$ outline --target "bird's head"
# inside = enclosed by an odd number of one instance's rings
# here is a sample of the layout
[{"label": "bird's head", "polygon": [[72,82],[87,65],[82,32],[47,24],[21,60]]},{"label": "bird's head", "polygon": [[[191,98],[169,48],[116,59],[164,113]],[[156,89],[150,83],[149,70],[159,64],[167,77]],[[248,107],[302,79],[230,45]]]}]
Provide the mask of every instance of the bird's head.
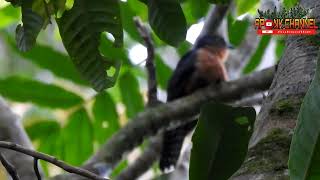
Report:
[{"label": "bird's head", "polygon": [[217,48],[217,49],[220,48],[233,49],[233,46],[225,41],[224,38],[218,35],[204,35],[198,39],[196,44],[195,47],[196,48],[210,47]]},{"label": "bird's head", "polygon": [[205,48],[206,49],[215,54],[219,55],[223,61],[225,61],[228,55],[228,49],[232,49],[233,47],[233,46],[226,42],[223,37],[222,37],[218,35],[207,35],[203,36],[198,39],[194,48],[197,49]]}]

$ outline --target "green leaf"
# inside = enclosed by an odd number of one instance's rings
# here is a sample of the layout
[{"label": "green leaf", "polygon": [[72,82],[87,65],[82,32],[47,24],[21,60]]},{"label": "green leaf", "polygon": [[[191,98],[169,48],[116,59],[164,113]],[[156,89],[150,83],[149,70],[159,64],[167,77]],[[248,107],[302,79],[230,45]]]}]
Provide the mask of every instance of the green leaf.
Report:
[{"label": "green leaf", "polygon": [[37,37],[45,23],[45,21],[42,16],[37,13],[32,9],[33,1],[29,0],[30,1],[22,1],[22,9],[21,7],[22,14],[22,18],[23,26],[19,24],[16,29],[16,41],[18,48],[22,51],[27,51],[29,50],[35,45]]},{"label": "green leaf", "polygon": [[60,130],[60,126],[58,122],[54,120],[43,120],[31,124],[31,125],[25,127],[25,129],[27,133],[31,140],[35,140],[39,139],[42,140],[46,140],[46,139],[49,135],[59,131]]},{"label": "green leaf", "polygon": [[[196,23],[198,23],[198,20],[200,19],[195,18],[192,13],[192,8],[190,3],[188,2],[186,3],[182,3],[181,6],[183,10],[183,12],[185,16],[187,24],[187,26],[190,26]],[[180,46],[185,42],[186,42],[188,41],[184,41],[180,44],[178,45]]]},{"label": "green leaf", "polygon": [[96,96],[92,111],[94,116],[94,120],[93,124],[94,130],[95,140],[97,140],[99,144],[101,144],[105,143],[108,138],[121,127],[120,126],[118,119],[118,115],[116,109],[116,105],[113,100],[109,94],[105,92],[102,92]]},{"label": "green leaf", "polygon": [[67,125],[63,129],[63,140],[65,145],[64,152],[64,160],[71,164],[76,165],[80,165],[92,155],[93,149],[93,131],[92,124],[88,115],[85,109],[81,108],[69,116]]},{"label": "green leaf", "polygon": [[259,65],[261,63],[262,59],[263,56],[267,47],[268,46],[271,39],[271,36],[265,36],[267,35],[263,36],[262,36],[258,46],[255,52],[250,59],[247,65],[244,67],[243,72],[245,74],[247,74],[254,71]]},{"label": "green leaf", "polygon": [[74,82],[83,85],[88,85],[88,83],[84,80],[83,79],[79,73],[75,68],[71,60],[68,56],[63,53],[59,52],[48,46],[36,44],[31,50],[27,51],[29,52],[22,53],[16,48],[9,35],[7,35],[7,40],[8,44],[10,44],[13,50],[21,56],[42,68],[46,69],[50,71],[57,76]]},{"label": "green leaf", "polygon": [[134,13],[138,16],[143,20],[147,20],[148,16],[148,10],[146,5],[147,3],[147,1],[141,2],[143,1],[137,0],[130,0],[132,1],[127,1],[128,4]]},{"label": "green leaf", "polygon": [[296,4],[297,6],[298,0],[283,0],[283,4],[285,8],[290,8],[295,6]]},{"label": "green leaf", "polygon": [[181,7],[179,1],[175,0],[149,0],[148,2],[149,22],[152,28],[159,38],[169,44],[169,45],[176,46],[185,40],[186,36],[187,29],[186,20]]},{"label": "green leaf", "polygon": [[320,175],[320,168],[319,164],[320,160],[320,123],[319,119],[320,115],[320,98],[319,94],[320,88],[320,62],[319,58],[317,63],[317,67],[315,76],[305,96],[299,112],[297,124],[294,132],[291,144],[289,156],[289,163],[290,179],[295,180],[308,180],[319,179]]},{"label": "green leaf", "polygon": [[230,3],[230,0],[206,0],[209,2],[215,4],[226,4]]},{"label": "green leaf", "polygon": [[130,5],[126,2],[120,2],[121,11],[121,15],[123,27],[126,32],[130,35],[130,37],[137,41],[141,42],[142,41],[141,37],[138,32],[133,20],[134,16],[138,16],[137,15],[131,8]]},{"label": "green leaf", "polygon": [[[63,159],[64,154],[63,154],[65,146],[64,148],[64,146],[60,131],[55,131],[57,132],[53,132],[45,138],[41,139],[39,143],[39,148],[38,146],[37,150],[43,153],[45,153],[55,157],[59,159]],[[52,167],[51,164],[45,161],[40,161],[42,167],[46,175],[49,176],[49,173]]]},{"label": "green leaf", "polygon": [[[62,17],[57,20],[61,37],[64,45],[77,68],[86,79],[92,84],[94,89],[98,91],[101,91],[106,88],[112,87],[116,81],[120,66],[120,62],[118,61],[108,59],[100,54],[99,50],[100,38],[100,33],[106,31],[112,34],[115,39],[115,45],[117,46],[122,45],[123,37],[123,33],[120,14],[120,6],[118,0],[92,0],[89,2],[86,0],[76,0],[72,9],[63,13]],[[114,69],[115,73],[109,73],[106,71],[111,69]]]},{"label": "green leaf", "polygon": [[[61,130],[60,126],[57,121],[53,120],[43,120],[34,123],[25,127],[29,137],[34,141],[36,140],[36,144],[39,144],[37,150],[43,153],[45,153],[55,157],[61,159],[63,150],[63,145],[61,142],[62,140],[60,136],[60,130]],[[49,174],[49,170],[48,163],[44,161],[41,161],[41,163],[42,167],[47,175]]]},{"label": "green leaf", "polygon": [[166,64],[163,61],[159,55],[157,55],[155,59],[156,73],[158,83],[162,89],[167,89],[167,84],[173,72],[171,68]]},{"label": "green leaf", "polygon": [[190,174],[190,180],[209,179],[213,179],[226,180],[236,172],[243,162],[247,153],[248,145],[253,129],[254,122],[256,115],[254,108],[250,107],[232,107],[230,106],[212,102],[207,104],[202,108],[198,124],[192,139],[193,145],[191,156],[189,176]]},{"label": "green leaf", "polygon": [[228,33],[229,39],[231,44],[235,46],[239,46],[245,37],[248,28],[251,23],[250,23],[248,19],[240,20],[235,20],[230,13],[228,16]]},{"label": "green leaf", "polygon": [[4,0],[6,1],[10,3],[11,3],[11,5],[15,7],[20,6],[21,6],[22,2],[21,4],[21,0]]},{"label": "green leaf", "polygon": [[20,13],[18,9],[13,7],[9,5],[9,6],[4,7],[0,9],[0,20],[1,18],[0,24],[0,28],[4,28],[14,23],[19,21],[20,15]]},{"label": "green leaf", "polygon": [[128,162],[129,161],[125,160],[123,161],[122,161],[116,166],[112,172],[110,177],[113,179],[117,179],[115,178],[128,166]]},{"label": "green leaf", "polygon": [[0,79],[0,94],[5,97],[15,101],[24,102],[31,102],[43,106],[54,108],[69,108],[73,106],[77,105],[83,102],[83,99],[79,96],[75,94],[60,87],[53,85],[41,83],[41,82],[14,76],[8,78],[4,79]]},{"label": "green leaf", "polygon": [[188,3],[190,3],[191,11],[192,16],[197,19],[199,19],[205,16],[206,15],[208,10],[210,6],[208,3],[208,0],[189,0]]},{"label": "green leaf", "polygon": [[240,15],[241,15],[250,11],[253,9],[257,10],[255,9],[257,8],[260,1],[258,0],[238,0],[236,1],[235,1],[237,9],[237,14]]},{"label": "green leaf", "polygon": [[[64,148],[63,140],[61,136],[60,131],[56,131],[54,132],[53,132],[45,138],[41,139],[39,143],[39,148],[38,146],[37,150],[43,153],[45,153],[55,157],[59,159],[63,159],[63,153],[65,146]],[[52,167],[51,164],[45,161],[40,161],[41,164],[44,171],[47,176],[49,176],[49,173]]]},{"label": "green leaf", "polygon": [[280,57],[281,59],[283,52],[284,54],[285,46],[285,41],[283,40],[278,40],[276,44],[275,55],[276,53],[277,61],[280,61]]},{"label": "green leaf", "polygon": [[143,110],[144,105],[142,96],[140,92],[139,85],[138,81],[132,73],[128,71],[121,76],[120,76],[119,80],[119,84],[121,95],[122,101],[124,104],[126,108],[126,113],[128,118],[132,118],[133,117],[139,112]]},{"label": "green leaf", "polygon": [[190,42],[186,41],[182,43],[181,43],[177,49],[178,52],[181,57],[187,53],[192,47],[192,44]]},{"label": "green leaf", "polygon": [[122,61],[124,64],[129,64],[130,62],[129,58],[128,60],[128,55],[126,50],[124,48],[120,48],[114,47],[113,43],[107,38],[106,39],[106,34],[102,33],[100,39],[100,44],[99,49],[102,55],[104,55],[106,58],[111,59]]}]

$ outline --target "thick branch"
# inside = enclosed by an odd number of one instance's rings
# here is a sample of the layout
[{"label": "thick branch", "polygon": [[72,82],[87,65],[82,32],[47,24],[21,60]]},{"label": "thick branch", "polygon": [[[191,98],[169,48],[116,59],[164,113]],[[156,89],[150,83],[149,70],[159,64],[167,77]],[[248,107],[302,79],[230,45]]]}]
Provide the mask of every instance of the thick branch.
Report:
[{"label": "thick branch", "polygon": [[247,97],[238,101],[234,102],[233,105],[240,106],[250,106],[261,105],[263,103],[264,99],[265,99],[264,94],[257,94],[251,97]]},{"label": "thick branch", "polygon": [[230,4],[231,3],[224,5],[216,5],[209,13],[207,17],[207,21],[206,21],[201,33],[200,36],[206,35],[210,34],[208,35],[216,34],[216,32],[224,18],[229,8]]},{"label": "thick branch", "polygon": [[142,155],[137,158],[133,164],[129,165],[129,167],[121,172],[117,178],[117,180],[129,180],[136,179],[148,170],[158,158],[158,156],[160,153],[162,142],[162,138],[161,134],[153,138],[151,138],[148,146],[145,150]]},{"label": "thick branch", "polygon": [[3,148],[8,149],[22,153],[26,155],[32,156],[34,158],[43,160],[53,164],[61,168],[70,173],[72,173],[80,175],[94,180],[107,180],[107,179],[100,177],[93,173],[87,170],[81,168],[77,168],[69,165],[62,161],[55,158],[55,157],[47,155],[46,154],[35,151],[25,148],[22,146],[9,142],[0,141],[0,147]]},{"label": "thick branch", "polygon": [[123,128],[111,137],[107,143],[84,165],[85,168],[93,172],[100,172],[95,167],[96,164],[103,164],[113,167],[121,160],[124,153],[130,150],[142,142],[144,138],[154,135],[162,129],[178,125],[186,121],[190,117],[197,115],[202,105],[212,100],[216,100],[226,102],[234,101],[242,98],[249,94],[255,93],[267,90],[273,78],[274,71],[274,67],[272,67],[259,72],[257,72],[234,81],[224,82],[219,86],[215,85],[198,91],[191,95],[166,104],[159,105],[158,107],[150,108],[140,113]]}]

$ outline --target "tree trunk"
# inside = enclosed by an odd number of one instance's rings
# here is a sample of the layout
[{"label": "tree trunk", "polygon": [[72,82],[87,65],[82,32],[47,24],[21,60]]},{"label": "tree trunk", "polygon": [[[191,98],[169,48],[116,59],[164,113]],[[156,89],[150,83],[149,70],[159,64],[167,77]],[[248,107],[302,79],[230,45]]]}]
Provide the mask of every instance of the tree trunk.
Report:
[{"label": "tree trunk", "polygon": [[[291,138],[302,100],[311,82],[314,75],[319,48],[311,43],[307,36],[289,36],[286,41],[286,48],[277,69],[275,77],[271,86],[267,97],[257,118],[255,127],[255,131],[251,140],[250,147],[246,160],[240,169],[231,179],[238,180],[245,180],[252,179],[256,180],[265,179],[272,180],[285,179],[289,179],[289,173],[287,165]],[[313,9],[312,14],[318,21],[320,18],[320,2],[317,0],[302,0],[300,4],[304,7]]]}]

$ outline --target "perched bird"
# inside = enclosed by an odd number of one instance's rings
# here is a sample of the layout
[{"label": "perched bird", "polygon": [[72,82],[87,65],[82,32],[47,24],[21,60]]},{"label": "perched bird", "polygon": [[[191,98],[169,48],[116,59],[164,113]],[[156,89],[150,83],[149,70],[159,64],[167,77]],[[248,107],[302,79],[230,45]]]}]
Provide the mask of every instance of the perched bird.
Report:
[{"label": "perched bird", "polygon": [[[223,38],[217,35],[207,35],[199,38],[194,48],[184,55],[179,62],[168,84],[167,93],[168,94],[167,101],[171,101],[190,94],[199,89],[207,86],[212,83],[218,83],[222,81],[226,81],[228,78],[224,63],[228,56],[228,48],[230,47]],[[197,121],[195,120],[178,127],[164,132],[163,143],[160,159],[160,169],[164,172],[172,171],[178,160],[184,139],[187,134],[191,132],[196,125]]]}]

